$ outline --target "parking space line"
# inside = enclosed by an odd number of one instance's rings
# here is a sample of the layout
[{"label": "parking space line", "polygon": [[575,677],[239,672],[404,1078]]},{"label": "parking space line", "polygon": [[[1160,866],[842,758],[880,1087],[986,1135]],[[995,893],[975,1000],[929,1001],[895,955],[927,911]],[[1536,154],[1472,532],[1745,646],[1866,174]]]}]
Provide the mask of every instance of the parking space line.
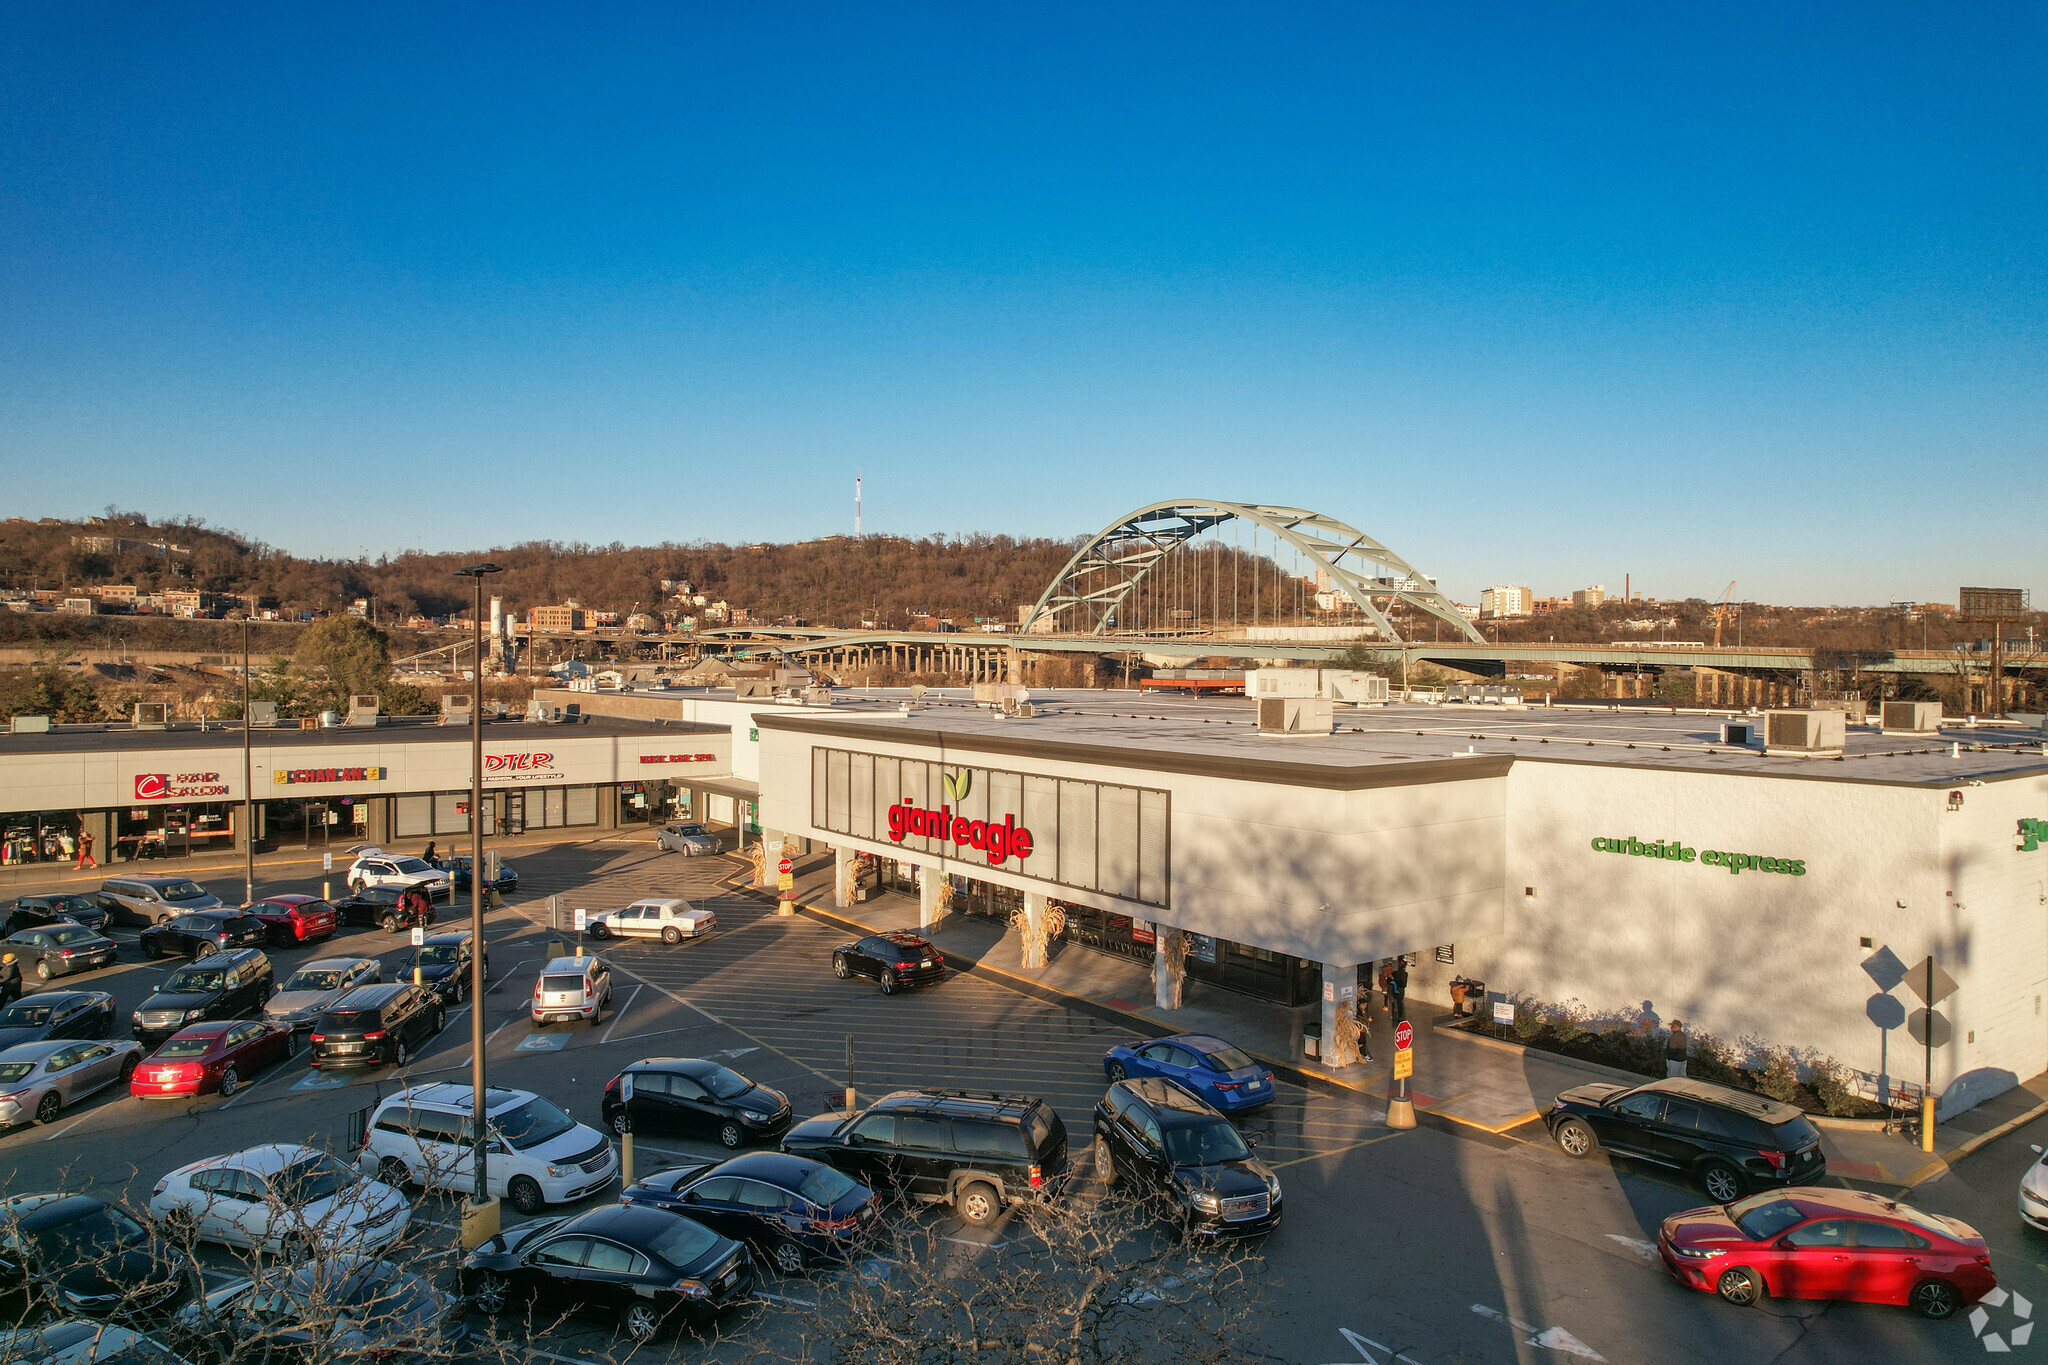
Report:
[{"label": "parking space line", "polygon": [[613,1022],[599,1041],[601,1045],[609,1042],[614,1031],[624,1019],[645,984],[644,983],[634,985],[625,1002],[616,1012]]},{"label": "parking space line", "polygon": [[43,1140],[47,1142],[62,1136],[86,1121],[92,1115],[88,1114],[76,1119],[71,1123],[47,1135]]}]

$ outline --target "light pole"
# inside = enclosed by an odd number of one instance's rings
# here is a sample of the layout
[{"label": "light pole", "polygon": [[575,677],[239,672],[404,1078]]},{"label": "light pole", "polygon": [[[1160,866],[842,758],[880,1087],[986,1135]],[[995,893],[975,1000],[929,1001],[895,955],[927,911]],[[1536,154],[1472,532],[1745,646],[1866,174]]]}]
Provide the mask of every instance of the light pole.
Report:
[{"label": "light pole", "polygon": [[245,852],[245,904],[254,904],[254,840],[255,836],[252,776],[250,703],[251,693],[249,676],[250,660],[250,623],[245,613],[243,620],[242,716],[243,724],[242,748],[243,766],[242,783],[245,791],[242,840]]},{"label": "light pole", "polygon": [[472,703],[472,769],[469,813],[471,828],[471,892],[472,980],[470,985],[473,1096],[472,1143],[473,1194],[469,1210],[464,1210],[462,1243],[470,1250],[496,1233],[496,1201],[488,1193],[485,1052],[486,1036],[483,1021],[485,942],[483,919],[482,738],[483,676],[482,606],[484,577],[504,571],[497,564],[480,563],[455,571],[457,576],[471,577],[474,589],[472,621],[475,656]]}]

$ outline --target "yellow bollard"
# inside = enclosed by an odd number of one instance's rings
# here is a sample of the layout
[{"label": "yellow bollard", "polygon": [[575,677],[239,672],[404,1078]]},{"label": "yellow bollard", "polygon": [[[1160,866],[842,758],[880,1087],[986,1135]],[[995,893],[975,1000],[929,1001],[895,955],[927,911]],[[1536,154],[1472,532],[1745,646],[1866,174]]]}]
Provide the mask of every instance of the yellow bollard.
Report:
[{"label": "yellow bollard", "polygon": [[629,1187],[634,1183],[634,1145],[632,1132],[621,1134],[621,1176],[622,1188]]},{"label": "yellow bollard", "polygon": [[331,891],[331,881],[327,880],[323,880],[322,889],[322,900],[331,902],[332,898]]},{"label": "yellow bollard", "polygon": [[1935,1110],[1935,1098],[1931,1095],[1923,1095],[1920,1127],[1921,1151],[1929,1153],[1934,1152]]},{"label": "yellow bollard", "polygon": [[461,1246],[466,1251],[473,1250],[500,1232],[500,1201],[494,1197],[481,1204],[466,1198],[461,1201]]}]

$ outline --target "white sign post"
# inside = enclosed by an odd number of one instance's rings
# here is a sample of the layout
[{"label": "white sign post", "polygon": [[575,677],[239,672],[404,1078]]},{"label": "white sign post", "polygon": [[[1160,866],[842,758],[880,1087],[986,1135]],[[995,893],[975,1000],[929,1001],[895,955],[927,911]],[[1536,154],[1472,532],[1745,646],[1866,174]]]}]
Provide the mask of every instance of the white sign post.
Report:
[{"label": "white sign post", "polygon": [[331,872],[333,869],[333,856],[331,852],[323,853],[323,872]]},{"label": "white sign post", "polygon": [[586,931],[588,911],[584,908],[576,908],[573,912],[573,926],[576,933],[581,934]]},{"label": "white sign post", "polygon": [[410,941],[412,946],[416,948],[424,946],[425,930],[423,926],[414,926],[410,931]]}]

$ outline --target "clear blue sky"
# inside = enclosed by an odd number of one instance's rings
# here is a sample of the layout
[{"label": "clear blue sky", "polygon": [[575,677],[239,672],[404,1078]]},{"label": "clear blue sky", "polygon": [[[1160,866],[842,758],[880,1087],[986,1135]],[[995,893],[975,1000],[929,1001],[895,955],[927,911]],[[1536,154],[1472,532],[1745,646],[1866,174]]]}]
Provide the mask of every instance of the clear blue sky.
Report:
[{"label": "clear blue sky", "polygon": [[1188,494],[1316,506],[1385,539],[1469,602],[1490,581],[1708,595],[1819,603],[1952,598],[1959,582],[2048,588],[2044,267],[2048,9],[2041,6],[1093,5],[123,6],[69,3],[12,7],[0,57],[0,506],[37,516],[122,507],[196,515],[308,554],[571,540],[799,539],[850,528],[853,470],[865,471],[869,530],[1075,535],[1149,500]]}]

